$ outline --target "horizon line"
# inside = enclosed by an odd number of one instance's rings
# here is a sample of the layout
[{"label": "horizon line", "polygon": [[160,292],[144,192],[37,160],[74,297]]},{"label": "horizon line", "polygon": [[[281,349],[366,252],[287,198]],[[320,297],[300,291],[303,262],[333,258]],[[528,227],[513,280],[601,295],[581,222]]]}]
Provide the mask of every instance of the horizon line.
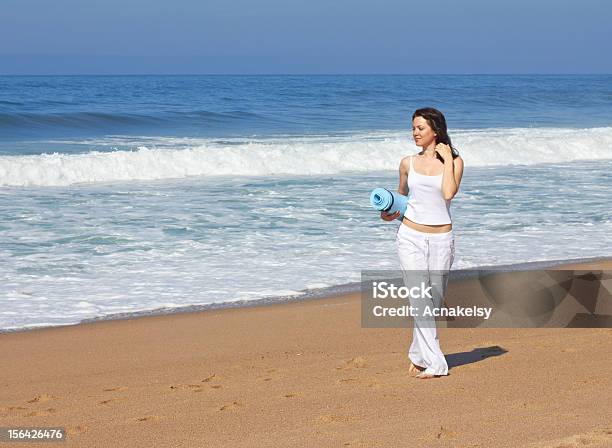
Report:
[{"label": "horizon line", "polygon": [[520,73],[0,73],[0,76],[62,76],[168,76],[601,76],[612,75],[612,73],[542,73],[538,72],[528,73]]}]

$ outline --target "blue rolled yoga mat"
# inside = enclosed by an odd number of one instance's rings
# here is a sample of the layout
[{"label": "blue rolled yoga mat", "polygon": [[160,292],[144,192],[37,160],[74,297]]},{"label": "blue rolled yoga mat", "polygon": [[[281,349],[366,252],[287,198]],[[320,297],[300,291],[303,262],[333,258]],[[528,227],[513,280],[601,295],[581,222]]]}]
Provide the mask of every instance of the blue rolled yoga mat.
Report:
[{"label": "blue rolled yoga mat", "polygon": [[391,214],[400,211],[400,215],[397,219],[402,220],[407,207],[408,197],[396,192],[390,191],[384,188],[376,188],[371,192],[370,201],[374,208],[380,211],[385,211]]}]

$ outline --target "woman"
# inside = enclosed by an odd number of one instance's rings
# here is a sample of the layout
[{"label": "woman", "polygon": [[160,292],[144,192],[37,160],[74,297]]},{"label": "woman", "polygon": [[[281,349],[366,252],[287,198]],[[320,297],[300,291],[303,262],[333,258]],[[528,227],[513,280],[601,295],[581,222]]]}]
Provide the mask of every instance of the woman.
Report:
[{"label": "woman", "polygon": [[[450,202],[457,192],[463,173],[463,160],[452,146],[443,114],[434,108],[423,108],[415,111],[412,117],[412,132],[416,145],[423,148],[417,155],[406,157],[400,161],[398,192],[405,195],[410,193],[407,209],[397,234],[396,242],[405,284],[415,285],[415,281],[425,279],[431,287],[431,298],[410,298],[410,304],[420,311],[425,307],[438,308],[442,306],[450,269],[454,258],[454,236],[450,211]],[[415,374],[416,378],[425,379],[448,374],[448,366],[440,347],[434,318],[415,317],[412,343],[409,350],[410,365],[409,372]],[[380,217],[387,222],[399,218],[400,212],[390,214],[383,211]]]}]

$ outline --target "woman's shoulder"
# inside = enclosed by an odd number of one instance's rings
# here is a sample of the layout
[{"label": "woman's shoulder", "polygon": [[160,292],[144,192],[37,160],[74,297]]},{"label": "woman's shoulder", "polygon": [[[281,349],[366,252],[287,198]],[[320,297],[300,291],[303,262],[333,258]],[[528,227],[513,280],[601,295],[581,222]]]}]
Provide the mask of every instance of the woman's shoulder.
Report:
[{"label": "woman's shoulder", "polygon": [[409,166],[412,155],[408,155],[401,159],[400,164],[401,167],[405,167],[406,168]]},{"label": "woman's shoulder", "polygon": [[411,159],[413,160],[420,157],[421,155],[421,153],[414,153],[416,154],[412,154],[408,155],[401,159],[401,163],[409,163]]}]

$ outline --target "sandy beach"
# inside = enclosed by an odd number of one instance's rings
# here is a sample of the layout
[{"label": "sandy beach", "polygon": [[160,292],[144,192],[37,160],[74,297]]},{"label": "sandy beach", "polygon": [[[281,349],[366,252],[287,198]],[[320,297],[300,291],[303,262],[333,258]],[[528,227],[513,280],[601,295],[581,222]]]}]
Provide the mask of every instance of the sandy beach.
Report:
[{"label": "sandy beach", "polygon": [[[378,329],[361,327],[359,294],[273,305],[118,320],[0,334],[0,426],[59,426],[67,428],[68,440],[63,446],[94,447],[455,447],[612,447],[612,395],[612,328],[463,328],[441,328],[438,334],[450,368],[449,376],[422,381],[408,374],[407,349],[412,336],[410,328]],[[612,261],[591,264],[566,266],[575,269],[612,269]]]}]

